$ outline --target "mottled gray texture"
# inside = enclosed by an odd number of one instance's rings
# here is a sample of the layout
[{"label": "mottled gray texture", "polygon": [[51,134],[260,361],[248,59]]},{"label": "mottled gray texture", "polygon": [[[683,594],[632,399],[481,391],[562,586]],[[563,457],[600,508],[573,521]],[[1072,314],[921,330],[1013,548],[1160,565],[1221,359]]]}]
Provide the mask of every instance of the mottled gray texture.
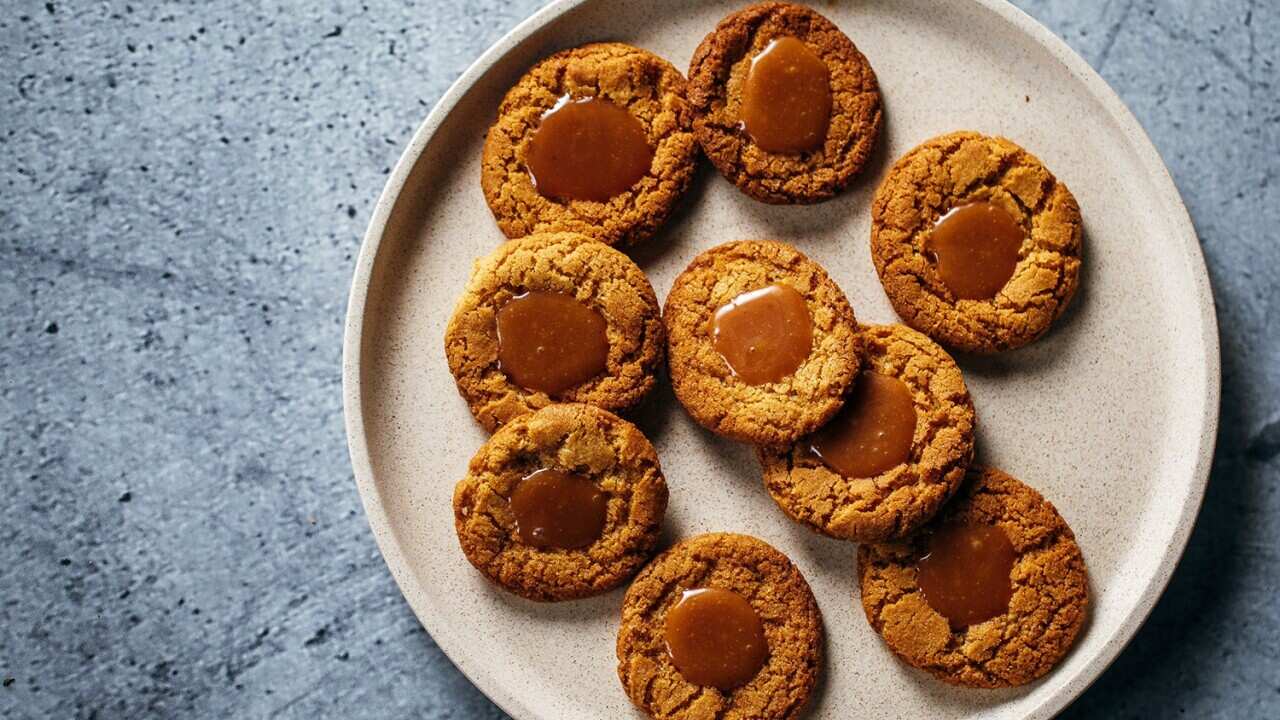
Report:
[{"label": "mottled gray texture", "polygon": [[[5,473],[0,517],[0,717],[502,717],[435,648],[401,599],[371,539],[351,480],[341,420],[340,345],[345,296],[361,231],[385,176],[417,123],[468,62],[541,3],[536,1],[307,4],[20,3],[0,17],[0,172],[5,202],[0,203],[0,409]],[[1189,206],[1206,252],[1217,298],[1223,350],[1223,421],[1212,482],[1186,557],[1150,621],[1110,671],[1066,715],[1073,717],[1280,717],[1280,557],[1280,342],[1280,253],[1275,228],[1280,225],[1280,92],[1274,87],[1280,19],[1276,2],[1239,0],[1156,2],[1024,0],[1021,5],[1084,54],[1129,104],[1161,150]]]}]

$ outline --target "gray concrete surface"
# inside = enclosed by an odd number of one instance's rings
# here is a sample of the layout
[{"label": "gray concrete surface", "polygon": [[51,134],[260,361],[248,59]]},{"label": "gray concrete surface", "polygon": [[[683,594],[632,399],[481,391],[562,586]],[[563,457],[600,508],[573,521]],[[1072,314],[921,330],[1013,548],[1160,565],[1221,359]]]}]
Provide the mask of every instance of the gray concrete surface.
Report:
[{"label": "gray concrete surface", "polygon": [[[537,0],[157,3],[9,2],[0,20],[0,329],[0,414],[4,478],[0,502],[0,715],[6,718],[281,717],[502,718],[442,655],[402,601],[371,539],[350,477],[340,408],[340,330],[354,254],[374,198],[411,131],[447,86],[484,48],[541,4]],[[1280,6],[1268,1],[1021,1],[1021,5],[1084,54],[1128,102],[1161,150],[1195,218],[1216,290],[1224,364],[1223,420],[1213,480],[1186,558],[1150,621],[1112,669],[1066,714],[1070,717],[1280,717],[1279,499],[1280,463],[1280,248],[1280,92],[1275,88]]]}]

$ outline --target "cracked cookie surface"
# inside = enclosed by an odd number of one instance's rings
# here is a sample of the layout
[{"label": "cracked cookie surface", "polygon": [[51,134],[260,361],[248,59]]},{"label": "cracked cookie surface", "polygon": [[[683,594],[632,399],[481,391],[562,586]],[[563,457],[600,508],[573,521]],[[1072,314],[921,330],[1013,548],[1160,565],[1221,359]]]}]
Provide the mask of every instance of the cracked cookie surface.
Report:
[{"label": "cracked cookie surface", "polygon": [[[872,205],[871,254],[882,284],[895,310],[907,324],[949,347],[969,352],[990,353],[1017,348],[1039,338],[1064,311],[1078,288],[1081,261],[1082,221],[1078,204],[1066,186],[1055,178],[1038,159],[1007,139],[962,130],[928,140],[907,153],[894,165],[878,189]],[[938,219],[951,209],[977,200],[991,203],[1010,213],[1026,231],[1013,275],[991,300],[957,299],[942,281],[925,245]]]},{"label": "cracked cookie surface", "polygon": [[[787,3],[767,2],[754,5],[725,17],[694,51],[689,72],[689,99],[696,117],[694,128],[700,145],[721,174],[754,199],[773,204],[813,203],[832,197],[863,168],[879,135],[883,120],[882,104],[876,76],[866,58],[839,28],[811,8]],[[828,66],[832,104],[830,123],[821,148],[803,153],[771,153],[757,146],[741,127],[743,91],[753,58],[774,39],[787,36],[799,39]]]},{"label": "cracked cookie surface", "polygon": [[[518,418],[495,433],[471,459],[467,475],[456,485],[453,497],[454,523],[461,548],[469,561],[489,579],[519,596],[538,601],[566,600],[599,594],[615,587],[633,575],[653,553],[668,500],[668,490],[653,446],[634,425],[604,410],[584,404],[558,404]],[[562,469],[591,479],[607,498],[606,520],[600,538],[580,549],[538,549],[521,541],[508,499],[521,479],[542,468]]]},{"label": "cracked cookie surface", "polygon": [[[584,402],[611,410],[623,410],[636,405],[655,384],[655,373],[663,357],[663,328],[656,296],[644,273],[625,254],[582,235],[567,233],[541,233],[507,242],[476,263],[473,273],[448,325],[445,336],[446,357],[458,389],[479,423],[491,432],[513,418],[557,402]],[[605,317],[608,348],[605,372],[554,396],[517,386],[500,367],[496,319],[499,308],[517,294],[532,290],[553,291],[570,295]]]},{"label": "cracked cookie surface", "polygon": [[[948,683],[977,687],[1020,686],[1044,675],[1066,655],[1086,620],[1088,601],[1087,576],[1083,557],[1072,532],[1055,508],[1033,489],[998,469],[972,466],[960,491],[933,522],[908,541],[858,547],[858,574],[862,604],[868,620],[893,652],[909,664],[927,671]],[[963,629],[952,630],[948,620],[928,605],[918,585],[916,563],[926,550],[928,535],[941,524],[952,521],[999,526],[1006,534],[1017,555],[1011,573],[1013,593],[1006,613]]]},{"label": "cracked cookie surface", "polygon": [[933,517],[959,486],[972,459],[975,418],[973,405],[959,368],[945,350],[920,333],[902,325],[863,326],[861,333],[865,370],[902,381],[911,392],[916,413],[916,426],[908,461],[871,478],[850,478],[831,468],[810,450],[810,438],[803,438],[790,447],[758,449],[766,489],[788,516],[828,536],[861,542],[878,542],[906,536]]},{"label": "cracked cookie surface", "polygon": [[[664,306],[663,321],[666,326],[670,375],[673,389],[690,416],[713,432],[736,440],[765,445],[787,444],[817,428],[837,411],[860,366],[860,351],[856,320],[846,296],[821,267],[792,246],[776,241],[735,241],[714,247],[697,256],[675,281]],[[792,373],[776,382],[752,386],[734,375],[723,356],[714,348],[711,326],[715,311],[741,294],[776,283],[788,285],[803,296],[813,323],[811,352]]]},{"label": "cracked cookie surface", "polygon": [[[618,674],[624,688],[635,705],[657,720],[696,718],[711,720],[788,720],[800,715],[813,689],[819,672],[822,631],[821,614],[806,580],[786,556],[758,538],[738,534],[714,533],[689,538],[660,555],[637,576],[625,595],[617,644]],[[730,691],[688,683],[671,661],[665,647],[664,628],[667,612],[679,601],[684,591],[707,587],[734,591],[748,600],[763,624],[769,654],[764,665],[749,682]]]},{"label": "cracked cookie surface", "polygon": [[[558,52],[532,67],[507,94],[501,103],[496,121],[487,134],[481,162],[481,186],[487,202],[501,230],[510,238],[546,231],[574,231],[611,245],[624,246],[650,237],[667,218],[694,175],[698,147],[692,131],[692,113],[686,100],[686,80],[671,63],[647,51],[620,43],[594,43]],[[543,117],[563,96],[604,98],[625,109],[643,125],[654,156],[648,173],[631,187],[604,202],[552,199],[539,194],[525,163],[528,146]]]}]

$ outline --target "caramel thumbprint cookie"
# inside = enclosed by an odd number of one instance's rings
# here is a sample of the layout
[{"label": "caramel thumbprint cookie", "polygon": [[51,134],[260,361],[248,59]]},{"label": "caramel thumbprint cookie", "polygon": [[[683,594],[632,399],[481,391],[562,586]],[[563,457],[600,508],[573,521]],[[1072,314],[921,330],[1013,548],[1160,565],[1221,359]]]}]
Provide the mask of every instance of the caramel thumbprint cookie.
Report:
[{"label": "caramel thumbprint cookie", "polygon": [[908,664],[927,671],[948,683],[976,687],[1002,687],[1026,684],[1044,675],[1065,656],[1085,622],[1088,603],[1087,575],[1084,560],[1072,532],[1054,506],[1033,489],[997,469],[972,466],[959,493],[934,520],[909,540],[887,544],[862,544],[858,551],[858,574],[863,608],[872,627],[882,636],[888,647]]},{"label": "caramel thumbprint cookie", "polygon": [[648,238],[667,218],[694,175],[697,150],[684,78],[672,64],[646,51],[620,43],[595,43],[559,52],[531,68],[506,95],[484,144],[481,183],[484,196],[501,230],[511,238],[547,231],[577,231],[610,245],[624,246]]},{"label": "caramel thumbprint cookie", "polygon": [[1046,169],[1038,159],[1007,139],[964,131],[930,139],[909,152],[895,164],[878,189],[872,207],[871,255],[890,302],[907,324],[949,347],[970,352],[991,353],[1020,347],[1040,337],[1063,312],[1078,288],[1081,261],[1082,225],[1080,210],[1071,192]]},{"label": "caramel thumbprint cookie", "polygon": [[837,412],[860,367],[859,337],[853,311],[843,292],[819,265],[788,244],[772,241],[740,241],[723,244],[702,253],[677,277],[665,303],[663,318],[667,331],[670,377],[676,396],[693,419],[719,435],[760,445],[788,444],[816,429]]},{"label": "caramel thumbprint cookie", "polygon": [[635,426],[604,410],[584,404],[560,404],[515,419],[492,436],[471,460],[467,476],[456,485],[453,498],[455,527],[462,550],[469,561],[489,579],[515,594],[537,601],[565,600],[595,595],[614,588],[632,576],[652,556],[669,495],[654,448]]},{"label": "caramel thumbprint cookie", "polygon": [[806,580],[786,556],[759,539],[737,534],[717,533],[697,536],[684,541],[659,556],[638,575],[625,595],[617,644],[618,675],[626,692],[636,706],[656,720],[678,720],[688,718],[750,718],[754,720],[789,720],[800,715],[814,687],[819,671],[822,624],[820,612]]},{"label": "caramel thumbprint cookie", "polygon": [[727,179],[752,198],[772,204],[814,203],[834,196],[863,168],[879,135],[884,116],[876,77],[866,58],[840,29],[812,8],[789,3],[767,2],[754,5],[725,17],[695,50],[689,72],[689,99],[695,115],[694,131],[705,153]]},{"label": "caramel thumbprint cookie", "polygon": [[766,489],[788,516],[828,536],[860,542],[878,542],[907,536],[933,517],[960,485],[974,452],[975,411],[958,366],[943,349],[920,333],[900,324],[862,327],[863,369],[842,409],[824,427],[788,447],[758,449]]},{"label": "caramel thumbprint cookie", "polygon": [[624,253],[575,233],[545,233],[509,241],[478,261],[444,335],[447,360],[459,391],[480,423],[491,432],[516,417],[557,402],[583,402],[614,411],[632,407],[652,388],[663,351],[663,331],[657,299],[645,275]]}]

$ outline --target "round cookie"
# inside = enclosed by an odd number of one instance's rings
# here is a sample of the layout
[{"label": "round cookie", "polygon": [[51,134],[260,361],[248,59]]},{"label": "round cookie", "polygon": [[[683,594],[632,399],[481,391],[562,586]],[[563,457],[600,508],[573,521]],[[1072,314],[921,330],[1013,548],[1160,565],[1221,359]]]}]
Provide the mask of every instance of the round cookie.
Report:
[{"label": "round cookie", "polygon": [[[1000,687],[1022,685],[1043,676],[1066,655],[1086,620],[1088,601],[1086,565],[1072,532],[1055,508],[1035,490],[997,469],[972,466],[961,490],[932,523],[908,541],[858,547],[858,574],[863,608],[870,623],[893,652],[909,664],[929,672],[948,683],[977,687]],[[1013,592],[1006,612],[966,628],[953,629],[948,620],[930,606],[920,588],[917,561],[925,554],[929,536],[950,522],[1000,527],[1011,543],[1015,558],[1010,577]]]},{"label": "round cookie", "polygon": [[[799,717],[811,694],[819,674],[822,631],[821,614],[807,582],[787,557],[760,539],[739,534],[713,533],[686,539],[659,556],[636,577],[625,594],[617,643],[618,673],[624,689],[635,705],[651,717],[660,720],[687,718],[752,718],[758,720],[786,720]],[[689,683],[670,659],[663,636],[667,615],[686,590],[712,588],[736,592],[748,601],[763,625],[768,652],[762,668],[746,683],[729,691]]]},{"label": "round cookie", "polygon": [[[624,246],[648,238],[667,219],[695,172],[697,145],[692,129],[693,116],[686,99],[686,80],[672,64],[648,52],[622,43],[594,43],[556,53],[531,68],[506,95],[499,108],[497,120],[487,133],[481,164],[481,184],[484,196],[501,230],[510,238],[546,231],[574,231],[611,245]],[[540,194],[525,163],[530,143],[543,117],[565,98],[602,98],[626,109],[642,125],[654,155],[648,173],[628,189],[603,201],[553,199]]]},{"label": "round cookie", "polygon": [[[872,209],[871,254],[885,291],[904,322],[949,347],[971,352],[990,353],[1021,347],[1044,334],[1065,309],[1078,287],[1081,258],[1082,222],[1078,204],[1066,186],[1055,178],[1035,157],[1007,139],[961,131],[925,141],[896,162],[876,192]],[[982,200],[1005,210],[1027,231],[1011,278],[992,299],[959,299],[943,282],[925,244],[939,218],[955,207]]]},{"label": "round cookie", "polygon": [[[694,51],[689,72],[689,99],[695,115],[694,129],[701,147],[723,176],[752,198],[772,204],[814,203],[833,197],[865,166],[883,123],[882,103],[876,76],[866,58],[840,29],[816,11],[805,6],[778,2],[763,2],[726,16]],[[832,110],[825,138],[817,149],[806,152],[770,152],[760,147],[743,128],[743,95],[753,58],[780,36],[798,39],[828,67]]]},{"label": "round cookie", "polygon": [[[614,411],[633,407],[653,386],[663,353],[663,331],[657,299],[644,273],[625,254],[575,233],[542,233],[507,242],[477,262],[466,288],[450,320],[445,335],[445,349],[450,371],[476,419],[490,432],[515,417],[557,402],[584,402]],[[530,291],[565,292],[603,316],[608,345],[606,371],[553,397],[542,391],[529,390],[515,383],[501,367],[496,320],[500,308],[515,296]]]},{"label": "round cookie", "polygon": [[[838,410],[861,365],[857,323],[847,297],[821,267],[792,246],[776,241],[735,241],[714,247],[697,256],[675,280],[662,314],[667,333],[670,377],[675,394],[692,418],[715,433],[734,439],[761,445],[787,444],[818,428]],[[742,294],[774,284],[785,285],[801,294],[812,320],[812,350],[793,372],[778,381],[751,386],[736,375],[715,347],[711,329],[715,311]]]},{"label": "round cookie", "polygon": [[[537,601],[565,600],[595,595],[614,588],[632,576],[653,553],[669,493],[653,446],[634,425],[604,410],[584,404],[558,404],[515,419],[493,435],[471,459],[467,474],[456,486],[453,497],[455,527],[462,550],[469,561],[489,579],[515,594]],[[588,545],[573,549],[535,547],[522,538],[509,499],[523,478],[548,467],[590,479],[605,496],[606,511],[601,535]]]},{"label": "round cookie", "polygon": [[866,371],[899,380],[909,389],[917,417],[908,461],[872,477],[848,478],[821,460],[811,449],[811,438],[804,438],[789,447],[757,449],[767,490],[788,516],[827,536],[860,542],[878,542],[907,536],[933,517],[961,483],[973,456],[975,417],[973,404],[958,366],[943,349],[923,335],[903,325],[863,326],[861,333]]}]

